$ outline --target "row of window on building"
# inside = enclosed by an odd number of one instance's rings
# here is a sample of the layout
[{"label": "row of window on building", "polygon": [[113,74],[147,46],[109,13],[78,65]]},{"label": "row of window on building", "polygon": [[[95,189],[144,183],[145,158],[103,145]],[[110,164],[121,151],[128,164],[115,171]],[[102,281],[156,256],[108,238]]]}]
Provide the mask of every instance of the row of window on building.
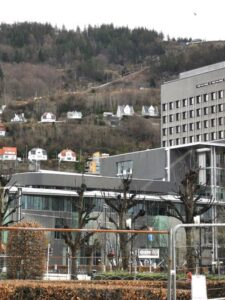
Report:
[{"label": "row of window on building", "polygon": [[165,111],[170,110],[177,109],[181,107],[185,107],[190,106],[195,104],[199,104],[203,102],[208,102],[209,100],[213,100],[222,99],[224,96],[224,91],[222,90],[218,90],[220,91],[215,91],[208,94],[209,93],[202,94],[204,95],[199,95],[187,98],[181,100],[171,101],[172,102],[162,104],[162,110]]},{"label": "row of window on building", "polygon": [[194,135],[192,136],[179,138],[171,139],[167,140],[169,141],[164,140],[162,143],[163,148],[164,147],[168,146],[172,146],[184,144],[198,142],[206,142],[212,140],[223,139],[224,137],[224,132],[222,129],[222,131],[207,133]]},{"label": "row of window on building", "polygon": [[[77,210],[74,199],[74,197],[51,196],[45,195],[24,195],[26,194],[22,195],[21,204],[21,208],[27,210],[40,210],[51,211],[72,212],[76,212]],[[101,211],[102,209],[102,199],[96,198],[85,198],[85,206],[91,205],[90,204],[90,202],[95,205],[95,211]]]},{"label": "row of window on building", "polygon": [[215,119],[206,120],[202,121],[198,121],[194,123],[185,124],[179,125],[173,127],[163,128],[162,131],[162,135],[165,136],[174,134],[178,134],[198,130],[209,128],[215,128],[216,126],[220,126],[224,125],[224,119],[222,116],[221,118]]},{"label": "row of window on building", "polygon": [[178,121],[183,120],[187,120],[185,119],[197,117],[206,116],[210,114],[214,114],[225,111],[224,110],[224,106],[223,104],[219,104],[217,105],[213,105],[209,107],[199,108],[195,110],[191,110],[182,112],[181,113],[171,114],[167,116],[163,116],[162,120],[163,124],[170,122]]}]

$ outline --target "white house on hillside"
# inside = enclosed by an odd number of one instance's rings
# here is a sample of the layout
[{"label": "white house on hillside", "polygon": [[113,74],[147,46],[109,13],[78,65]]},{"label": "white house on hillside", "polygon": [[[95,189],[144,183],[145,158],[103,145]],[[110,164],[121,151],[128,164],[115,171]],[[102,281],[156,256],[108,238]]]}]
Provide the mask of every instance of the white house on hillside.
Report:
[{"label": "white house on hillside", "polygon": [[6,107],[6,105],[2,105],[0,108],[0,115],[3,113]]},{"label": "white house on hillside", "polygon": [[41,117],[41,121],[42,123],[47,122],[54,122],[56,121],[56,117],[53,113],[49,112],[45,112]]},{"label": "white house on hillside", "polygon": [[28,160],[31,161],[44,161],[48,159],[46,150],[39,148],[35,148],[31,149],[28,153]]},{"label": "white house on hillside", "polygon": [[14,118],[11,119],[11,122],[21,122],[19,123],[26,122],[27,121],[24,116],[24,113],[20,113],[22,114],[16,114],[15,113]]},{"label": "white house on hillside", "polygon": [[67,112],[67,119],[79,119],[77,120],[82,119],[82,112],[74,111],[70,111],[72,112]]},{"label": "white house on hillside", "polygon": [[152,106],[152,105],[150,106],[142,106],[142,116],[147,117],[158,117],[159,115],[159,111],[157,106]]},{"label": "white house on hillside", "polygon": [[117,114],[116,112],[117,117],[122,118],[124,116],[132,116],[134,115],[134,111],[133,106],[127,105],[119,105],[117,109]]},{"label": "white house on hillside", "polygon": [[103,112],[103,117],[108,117],[113,116],[113,112]]},{"label": "white house on hillside", "polygon": [[76,160],[76,153],[73,151],[69,149],[65,149],[61,151],[58,155],[59,161],[66,161],[75,162]]}]

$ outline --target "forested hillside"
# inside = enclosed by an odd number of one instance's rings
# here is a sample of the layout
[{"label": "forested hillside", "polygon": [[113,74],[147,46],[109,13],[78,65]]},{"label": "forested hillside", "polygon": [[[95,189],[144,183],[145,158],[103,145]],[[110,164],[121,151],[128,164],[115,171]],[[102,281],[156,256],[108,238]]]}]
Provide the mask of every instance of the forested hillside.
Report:
[{"label": "forested hillside", "polygon": [[[87,156],[93,152],[99,150],[112,154],[160,146],[160,118],[146,119],[140,116],[142,105],[155,105],[160,106],[160,84],[164,81],[176,77],[179,72],[225,60],[225,45],[224,41],[214,42],[208,42],[200,41],[196,43],[186,38],[181,38],[177,40],[166,38],[161,33],[143,28],[139,28],[131,30],[126,27],[115,27],[111,25],[103,25],[99,27],[89,27],[83,30],[78,28],[74,31],[53,27],[49,24],[27,23],[17,23],[12,25],[0,24],[0,96],[1,104],[7,105],[2,118],[7,127],[8,136],[0,138],[0,146],[17,146],[21,157],[25,155],[25,149],[37,146],[45,148],[53,158],[62,148],[69,147],[76,151],[81,151]],[[118,126],[112,128],[103,118],[103,112],[108,111],[116,113],[117,105],[132,104],[135,111],[135,117],[122,120]],[[38,123],[42,114],[48,110],[56,114],[57,119],[63,122],[52,125]],[[67,111],[82,111],[84,118],[79,122],[71,123],[65,122]],[[15,113],[24,113],[28,120],[27,124],[13,124],[9,122]]]}]

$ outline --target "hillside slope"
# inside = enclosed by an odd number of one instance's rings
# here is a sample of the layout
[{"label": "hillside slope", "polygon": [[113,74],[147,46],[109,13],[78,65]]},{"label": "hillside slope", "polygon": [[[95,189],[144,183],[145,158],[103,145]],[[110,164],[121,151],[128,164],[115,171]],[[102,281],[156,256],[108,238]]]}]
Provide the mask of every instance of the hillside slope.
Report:
[{"label": "hillside slope", "polygon": [[[50,24],[27,23],[0,24],[0,103],[7,105],[1,119],[7,126],[7,137],[0,137],[0,146],[17,146],[19,157],[25,157],[28,150],[34,147],[41,147],[47,149],[50,159],[55,159],[58,152],[65,148],[70,148],[81,154],[86,158],[96,151],[106,152],[112,154],[145,149],[160,146],[160,118],[155,118],[146,119],[141,116],[142,105],[154,105],[160,109],[160,86],[162,82],[176,77],[179,72],[225,60],[225,45],[224,41],[194,43],[189,39],[165,40],[162,33],[142,28],[131,30],[123,27],[115,28],[111,25],[103,25],[99,27],[89,27],[82,32],[79,28],[75,31],[53,28]],[[103,112],[111,112],[115,115],[118,105],[133,105],[136,116],[122,119],[118,126],[112,128],[103,116]],[[44,112],[52,112],[56,115],[58,123],[53,124],[39,124],[40,118]],[[76,110],[82,112],[84,118],[80,121],[72,122],[66,122],[66,112]],[[15,113],[24,113],[29,122],[22,124],[14,124],[10,122]]]}]

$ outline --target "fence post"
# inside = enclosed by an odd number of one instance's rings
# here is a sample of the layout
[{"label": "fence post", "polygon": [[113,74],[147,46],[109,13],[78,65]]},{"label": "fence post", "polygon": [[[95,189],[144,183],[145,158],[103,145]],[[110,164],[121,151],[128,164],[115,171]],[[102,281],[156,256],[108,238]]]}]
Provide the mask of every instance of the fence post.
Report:
[{"label": "fence post", "polygon": [[167,293],[167,299],[170,300],[171,300],[171,278],[172,262],[172,234],[173,232],[171,228],[168,236],[168,251],[169,249],[168,258],[168,276]]}]

